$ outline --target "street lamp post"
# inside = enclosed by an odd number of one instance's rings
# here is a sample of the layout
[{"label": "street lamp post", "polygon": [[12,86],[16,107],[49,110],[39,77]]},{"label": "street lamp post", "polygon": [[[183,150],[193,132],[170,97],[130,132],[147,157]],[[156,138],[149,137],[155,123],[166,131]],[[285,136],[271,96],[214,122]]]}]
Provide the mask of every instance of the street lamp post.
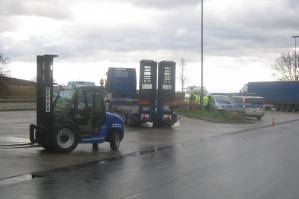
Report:
[{"label": "street lamp post", "polygon": [[[297,60],[298,62],[297,57],[297,49],[296,51],[297,45],[297,39],[299,36],[293,36],[291,37],[295,39],[295,71],[294,69],[295,73],[295,75],[296,77],[297,67],[298,69]],[[296,78],[295,80],[297,80]]]},{"label": "street lamp post", "polygon": [[203,30],[204,22],[203,17],[203,13],[204,9],[203,8],[203,4],[204,0],[201,0],[201,87],[200,104],[200,108],[202,112],[204,108],[203,103],[203,99],[204,95],[203,91],[204,93],[203,84],[203,32],[204,34]]}]

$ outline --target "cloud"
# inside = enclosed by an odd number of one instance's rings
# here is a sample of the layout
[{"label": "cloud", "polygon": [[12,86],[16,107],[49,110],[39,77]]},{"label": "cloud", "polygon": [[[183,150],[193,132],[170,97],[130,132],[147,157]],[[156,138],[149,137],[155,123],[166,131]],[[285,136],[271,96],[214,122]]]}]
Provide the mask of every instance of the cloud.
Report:
[{"label": "cloud", "polygon": [[[136,63],[141,59],[147,58],[152,59],[170,59],[177,60],[182,56],[190,63],[196,63],[200,61],[201,31],[201,12],[199,0],[190,0],[186,1],[176,0],[90,0],[83,1],[75,0],[46,0],[42,1],[34,0],[19,1],[15,0],[0,0],[0,51],[16,61],[33,61],[36,54],[52,53],[57,54],[66,61],[74,63],[93,62],[97,63],[101,62]],[[262,0],[258,1],[244,0],[204,0],[204,35],[205,59],[208,65],[215,65],[214,68],[220,67],[231,71],[230,65],[234,65],[239,68],[244,67],[271,65],[277,56],[282,52],[291,50],[293,46],[292,35],[299,34],[299,21],[296,16],[299,11],[299,3],[295,0]],[[224,60],[225,64],[215,61],[210,59]]]},{"label": "cloud", "polygon": [[0,3],[0,16],[13,16],[18,15],[29,16],[27,15],[36,16],[48,17],[50,18],[61,19],[70,17],[69,6],[68,6],[70,2],[68,0],[62,1],[64,0],[53,0],[49,1],[31,0],[20,1],[18,0],[1,0]]},{"label": "cloud", "polygon": [[[135,6],[150,8],[161,9],[169,9],[187,6],[195,6],[199,4],[202,1],[198,0],[159,0],[110,0],[110,2],[123,3],[128,3]],[[101,2],[105,2],[107,0],[98,0]],[[206,0],[204,1],[208,1],[210,0]],[[88,0],[91,1],[93,0]]]},{"label": "cloud", "polygon": [[175,8],[185,6],[195,6],[199,4],[201,2],[198,0],[183,0],[185,1],[179,0],[133,0],[132,3],[140,6],[149,7],[163,8],[164,9],[171,8]]},{"label": "cloud", "polygon": [[[103,51],[110,51],[113,58],[113,52],[137,52],[167,50],[171,53],[175,51],[187,51],[196,53],[200,52],[200,8],[197,1],[193,0],[187,1],[172,0],[160,1],[145,0],[141,1],[95,1],[89,0],[85,2],[75,1],[72,4],[68,1],[57,0],[53,1],[38,1],[34,0],[24,1],[19,5],[16,0],[3,0],[2,6],[7,6],[4,13],[9,22],[6,28],[1,28],[0,43],[9,49],[9,53],[16,57],[26,54],[47,51],[65,54],[68,58],[80,54],[92,57]],[[236,57],[256,54],[262,52],[276,52],[283,51],[289,47],[290,35],[297,30],[299,23],[295,16],[297,9],[291,5],[297,4],[295,1],[269,0],[254,2],[247,0],[233,0],[227,1],[211,0],[205,2],[205,51],[206,55],[232,56]],[[173,9],[161,9],[170,7]]]}]

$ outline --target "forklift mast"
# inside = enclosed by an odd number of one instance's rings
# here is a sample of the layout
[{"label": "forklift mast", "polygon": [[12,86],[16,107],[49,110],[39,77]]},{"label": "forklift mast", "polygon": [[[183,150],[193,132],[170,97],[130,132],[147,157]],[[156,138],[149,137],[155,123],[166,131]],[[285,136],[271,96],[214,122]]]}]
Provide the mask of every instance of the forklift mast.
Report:
[{"label": "forklift mast", "polygon": [[[37,83],[36,87],[37,93],[36,92],[37,98],[36,116],[37,126],[48,132],[52,132],[53,124],[53,59],[58,55],[37,55]],[[38,134],[37,140],[41,143],[47,145],[49,142],[50,137],[50,133],[45,133],[41,134]]]}]

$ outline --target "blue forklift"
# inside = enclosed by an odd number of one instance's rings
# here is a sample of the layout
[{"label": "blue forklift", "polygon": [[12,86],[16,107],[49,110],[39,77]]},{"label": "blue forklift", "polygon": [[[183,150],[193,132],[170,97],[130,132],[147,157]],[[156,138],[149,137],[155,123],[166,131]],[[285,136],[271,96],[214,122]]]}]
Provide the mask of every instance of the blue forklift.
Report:
[{"label": "blue forklift", "polygon": [[56,55],[37,55],[37,84],[36,86],[37,94],[36,124],[30,124],[30,140],[32,144],[37,143],[44,148],[52,152],[60,152],[65,153],[70,152],[75,149],[78,143],[91,143],[96,150],[98,143],[109,142],[111,150],[118,150],[120,143],[124,137],[124,122],[122,118],[115,114],[105,111],[104,90],[102,87],[88,85],[67,87],[59,87],[54,90],[53,85],[53,60]]}]

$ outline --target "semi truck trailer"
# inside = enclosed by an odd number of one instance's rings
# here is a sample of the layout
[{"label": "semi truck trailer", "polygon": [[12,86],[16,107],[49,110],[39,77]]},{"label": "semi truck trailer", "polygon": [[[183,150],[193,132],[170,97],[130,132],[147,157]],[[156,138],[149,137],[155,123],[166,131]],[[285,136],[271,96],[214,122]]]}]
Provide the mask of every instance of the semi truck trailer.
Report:
[{"label": "semi truck trailer", "polygon": [[262,97],[265,99],[265,103],[268,104],[274,105],[274,106],[278,111],[297,112],[299,109],[299,81],[271,81],[267,82],[250,82],[248,83],[242,88],[241,93],[252,93]]}]

